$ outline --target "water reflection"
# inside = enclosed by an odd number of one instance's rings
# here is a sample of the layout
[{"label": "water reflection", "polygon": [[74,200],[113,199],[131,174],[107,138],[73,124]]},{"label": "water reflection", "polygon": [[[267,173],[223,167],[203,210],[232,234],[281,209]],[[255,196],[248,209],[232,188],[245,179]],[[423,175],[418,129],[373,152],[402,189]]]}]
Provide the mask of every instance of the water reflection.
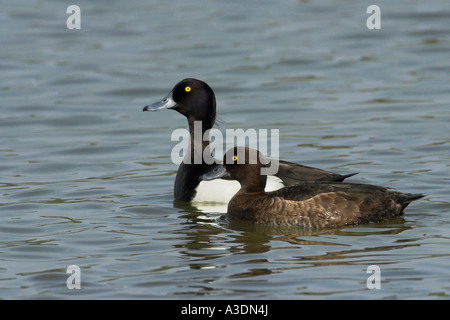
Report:
[{"label": "water reflection", "polygon": [[[230,219],[225,214],[204,212],[194,205],[182,202],[174,202],[174,206],[178,211],[179,227],[171,234],[175,237],[166,240],[176,240],[173,246],[179,253],[184,264],[193,274],[191,280],[175,292],[180,295],[212,296],[216,295],[233,296],[245,293],[264,296],[264,292],[272,292],[271,279],[282,274],[296,274],[291,283],[287,280],[292,294],[313,295],[324,284],[332,288],[329,294],[343,294],[350,291],[342,290],[342,284],[354,283],[355,291],[359,292],[365,289],[366,269],[370,264],[389,265],[418,258],[414,252],[397,256],[398,252],[408,252],[411,248],[420,247],[419,241],[400,235],[414,229],[402,217],[388,222],[375,224],[347,226],[338,228],[320,229],[303,228],[294,226],[282,226],[260,225],[249,222]],[[176,274],[188,272],[182,266]]]},{"label": "water reflection", "polygon": [[[387,222],[367,225],[353,225],[336,228],[306,228],[295,226],[281,226],[256,224],[229,218],[226,214],[212,213],[206,213],[189,203],[175,202],[173,206],[179,209],[180,219],[185,219],[184,228],[177,233],[185,235],[188,242],[182,245],[194,250],[212,249],[218,237],[227,237],[230,247],[221,247],[220,250],[236,253],[260,253],[267,252],[272,249],[271,241],[280,241],[297,246],[306,245],[351,247],[351,237],[358,238],[368,236],[393,235],[400,234],[405,231],[411,229],[402,217]],[[332,253],[339,256],[348,253],[354,253],[358,251],[344,251]],[[209,252],[204,258],[215,258]],[[377,250],[385,251],[386,247],[381,247]],[[325,255],[320,259],[328,259]],[[395,245],[390,247],[395,249]]]}]

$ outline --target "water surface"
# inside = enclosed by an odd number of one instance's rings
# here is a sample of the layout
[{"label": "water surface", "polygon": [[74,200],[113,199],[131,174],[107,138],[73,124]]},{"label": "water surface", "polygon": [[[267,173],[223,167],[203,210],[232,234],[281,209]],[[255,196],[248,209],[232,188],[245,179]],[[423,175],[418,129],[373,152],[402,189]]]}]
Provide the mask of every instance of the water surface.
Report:
[{"label": "water surface", "polygon": [[[449,167],[450,123],[449,89],[450,4],[445,0],[389,2],[378,2],[382,14],[381,30],[366,29],[368,1],[283,1],[209,1],[170,2],[164,1],[81,1],[81,30],[66,29],[66,3],[36,0],[4,2],[0,15],[0,103],[0,299],[419,299],[448,299],[450,295]],[[385,185],[404,192],[425,192],[427,197],[408,206],[404,217],[389,222],[324,230],[306,230],[295,227],[269,227],[228,220],[219,208],[174,204],[172,191],[176,168],[169,155],[176,142],[169,140],[173,129],[186,127],[186,120],[176,112],[142,113],[142,107],[163,97],[181,78],[194,77],[208,82],[216,92],[220,129],[272,128],[280,130],[280,156],[284,159],[341,173],[360,172],[351,181]],[[66,269],[77,264],[81,271],[81,290],[68,290]],[[381,272],[381,289],[369,290],[366,285],[369,265],[379,265]]]}]

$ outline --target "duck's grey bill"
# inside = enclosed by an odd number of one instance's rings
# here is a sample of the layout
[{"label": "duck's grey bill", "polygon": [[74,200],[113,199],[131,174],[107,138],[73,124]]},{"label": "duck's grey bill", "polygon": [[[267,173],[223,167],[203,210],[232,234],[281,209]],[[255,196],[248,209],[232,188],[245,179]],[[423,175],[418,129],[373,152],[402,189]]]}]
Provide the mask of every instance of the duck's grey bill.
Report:
[{"label": "duck's grey bill", "polygon": [[170,109],[176,107],[176,105],[177,105],[173,99],[172,94],[172,92],[171,92],[160,101],[146,106],[143,109],[143,111],[156,111],[164,109]]},{"label": "duck's grey bill", "polygon": [[221,178],[229,178],[228,174],[224,169],[222,164],[216,164],[211,170],[204,174],[200,176],[199,180],[208,181],[213,180]]}]

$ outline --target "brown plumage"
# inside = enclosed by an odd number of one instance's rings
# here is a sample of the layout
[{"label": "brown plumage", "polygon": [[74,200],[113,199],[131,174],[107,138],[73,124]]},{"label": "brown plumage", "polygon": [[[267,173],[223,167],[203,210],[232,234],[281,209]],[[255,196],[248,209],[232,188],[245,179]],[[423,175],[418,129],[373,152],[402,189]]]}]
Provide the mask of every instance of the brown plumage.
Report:
[{"label": "brown plumage", "polygon": [[304,182],[295,186],[286,187],[276,191],[265,193],[264,189],[267,176],[261,175],[260,170],[263,166],[260,160],[261,155],[258,151],[259,158],[255,161],[249,162],[249,148],[237,147],[227,152],[233,152],[236,160],[237,155],[241,156],[245,153],[245,164],[240,164],[236,161],[226,164],[227,154],[224,158],[224,170],[234,179],[238,180],[241,185],[241,189],[231,200],[228,205],[228,214],[234,218],[251,221],[257,223],[296,225],[307,227],[322,227],[386,221],[401,215],[408,204],[413,201],[423,197],[423,194],[410,194],[391,191],[384,187],[365,184],[339,183],[329,182]]}]

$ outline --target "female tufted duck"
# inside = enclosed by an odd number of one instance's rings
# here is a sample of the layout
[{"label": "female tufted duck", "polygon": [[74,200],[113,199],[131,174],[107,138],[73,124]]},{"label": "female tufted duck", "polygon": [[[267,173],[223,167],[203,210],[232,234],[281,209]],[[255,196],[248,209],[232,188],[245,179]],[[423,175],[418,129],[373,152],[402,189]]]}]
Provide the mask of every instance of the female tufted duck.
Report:
[{"label": "female tufted duck", "polygon": [[222,170],[216,170],[200,177],[205,180],[215,179],[226,173],[241,184],[241,188],[229,202],[227,213],[234,218],[251,221],[257,223],[296,225],[307,227],[333,227],[342,225],[385,221],[400,216],[409,203],[423,197],[423,194],[410,194],[391,191],[384,187],[365,184],[322,182],[305,182],[271,192],[265,192],[266,176],[261,174],[263,156],[258,151],[244,147],[236,147],[231,149],[225,154]]},{"label": "female tufted duck", "polygon": [[[202,159],[202,164],[194,164],[196,150],[204,151],[209,145],[209,141],[194,141],[194,121],[202,121],[202,136],[214,125],[216,118],[216,102],[214,93],[210,86],[204,82],[196,79],[188,78],[177,83],[170,93],[160,101],[144,107],[142,111],[156,111],[164,109],[173,109],[184,115],[187,119],[190,133],[190,145],[185,158],[180,165],[175,179],[174,190],[175,200],[205,202],[218,202],[227,203],[239,189],[239,183],[229,179],[220,179],[220,186],[216,181],[208,182],[199,180],[200,176],[216,168],[215,164],[206,164]],[[315,168],[280,160],[278,172],[275,177],[268,176],[267,191],[276,190],[285,186],[290,186],[302,181],[332,181],[339,182],[355,174],[342,175]],[[201,144],[201,148],[194,148],[195,144]],[[218,187],[212,186],[214,184]]]}]

